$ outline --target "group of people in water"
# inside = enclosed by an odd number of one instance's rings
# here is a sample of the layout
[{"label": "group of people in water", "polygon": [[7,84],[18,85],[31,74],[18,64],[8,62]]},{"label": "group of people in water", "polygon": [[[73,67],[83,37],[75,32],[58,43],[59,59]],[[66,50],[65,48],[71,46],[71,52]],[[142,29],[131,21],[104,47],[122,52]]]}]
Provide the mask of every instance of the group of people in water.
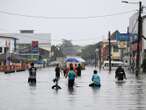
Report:
[{"label": "group of people in water", "polygon": [[[73,65],[72,62],[69,66],[68,68],[67,66],[63,68],[63,70],[65,78],[69,77],[68,78],[68,86],[69,88],[73,87],[75,80],[75,79],[77,76],[81,76],[81,69],[82,69],[80,64],[76,65],[78,64]],[[55,75],[56,83],[53,87],[52,85],[52,88],[56,88],[54,87],[59,88],[57,87],[62,88],[58,86],[58,81],[60,77],[61,67],[60,69],[59,65],[58,63],[55,69]]]},{"label": "group of people in water", "polygon": [[[76,65],[76,64],[74,65],[71,63],[68,68],[66,67],[67,68],[63,68],[63,70],[65,78],[69,77],[68,78],[68,86],[69,88],[73,88],[75,82],[75,78],[79,76],[81,76],[81,71],[82,69],[80,64]],[[91,78],[92,83],[88,85],[91,87],[100,87],[101,85],[99,73],[96,69],[95,71],[94,69],[93,74]],[[37,70],[33,63],[31,63],[31,67],[29,68],[29,72],[28,83],[31,84],[36,84],[36,70]],[[61,89],[61,88],[58,84],[58,82],[60,78],[61,69],[59,65],[58,63],[55,68],[55,79],[54,77],[53,82],[56,84],[52,86],[52,89],[56,88],[57,89]],[[126,76],[125,72],[121,65],[116,69],[115,74],[115,78],[119,81],[123,81],[121,80],[127,79]]]},{"label": "group of people in water", "polygon": [[[61,88],[58,84],[58,82],[60,78],[60,74],[62,69],[63,69],[64,75],[66,79],[68,76],[68,87],[73,87],[74,83],[76,77],[81,76],[81,71],[82,69],[80,64],[76,65],[78,64],[73,65],[72,63],[68,66],[70,67],[67,67],[61,69],[58,63],[55,68],[55,78],[53,80],[54,83],[55,81],[55,85],[52,86],[52,89],[57,88],[57,89],[61,89]],[[29,72],[28,83],[31,85],[35,85],[36,83],[36,72],[37,68],[35,66],[34,68],[34,63],[31,63],[30,65]]]}]

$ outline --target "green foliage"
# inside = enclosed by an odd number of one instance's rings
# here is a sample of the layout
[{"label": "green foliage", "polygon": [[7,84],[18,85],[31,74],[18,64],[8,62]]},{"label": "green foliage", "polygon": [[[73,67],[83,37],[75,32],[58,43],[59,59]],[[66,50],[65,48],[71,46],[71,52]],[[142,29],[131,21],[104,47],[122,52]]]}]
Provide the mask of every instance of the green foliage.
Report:
[{"label": "green foliage", "polygon": [[93,45],[89,45],[83,48],[82,50],[81,57],[85,59],[86,60],[90,59],[94,59],[95,57],[95,50],[97,47],[97,45],[95,44]]},{"label": "green foliage", "polygon": [[51,56],[51,60],[56,60],[57,57],[63,57],[63,54],[61,48],[58,46],[52,45],[51,47],[51,51],[53,54]]}]

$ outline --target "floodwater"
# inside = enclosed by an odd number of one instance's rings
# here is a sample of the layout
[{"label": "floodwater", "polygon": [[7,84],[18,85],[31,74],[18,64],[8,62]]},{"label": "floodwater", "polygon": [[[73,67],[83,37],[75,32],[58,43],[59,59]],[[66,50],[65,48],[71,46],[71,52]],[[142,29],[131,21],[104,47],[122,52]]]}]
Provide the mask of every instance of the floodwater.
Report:
[{"label": "floodwater", "polygon": [[91,81],[91,78],[94,67],[87,67],[86,70],[82,70],[82,75],[81,77],[76,79],[75,84],[75,86],[73,90],[69,90],[67,86],[67,79],[62,76],[64,75],[62,75],[60,80],[59,81],[59,85],[63,88],[57,91],[51,88],[54,84],[52,80],[54,77],[54,68],[47,68],[40,70],[37,71],[37,82],[36,86],[29,86],[27,82],[28,75],[28,71],[8,74],[0,73],[0,110],[98,110],[96,109],[103,110],[146,110],[146,74],[141,74],[139,78],[136,78],[134,74],[131,74],[127,72],[127,81],[124,83],[115,83],[114,74],[114,72],[109,73],[106,71],[101,71],[100,73],[102,86],[99,88],[94,89],[88,86]]}]

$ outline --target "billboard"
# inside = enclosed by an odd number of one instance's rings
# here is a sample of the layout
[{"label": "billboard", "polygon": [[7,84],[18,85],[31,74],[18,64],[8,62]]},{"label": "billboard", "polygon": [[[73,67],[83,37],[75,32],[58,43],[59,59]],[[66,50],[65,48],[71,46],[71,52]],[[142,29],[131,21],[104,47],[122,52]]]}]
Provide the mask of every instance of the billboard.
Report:
[{"label": "billboard", "polygon": [[32,44],[31,49],[32,53],[38,53],[39,51],[39,47],[38,46],[39,42],[37,41],[32,41]]},{"label": "billboard", "polygon": [[45,43],[39,43],[39,47],[45,50],[50,51],[51,51],[51,42],[47,42]]},{"label": "billboard", "polygon": [[130,39],[129,34],[127,33],[117,33],[116,36],[116,40],[119,41],[129,41]]},{"label": "billboard", "polygon": [[118,44],[119,49],[120,48],[124,48],[122,49],[127,48],[127,42],[125,41],[119,41]]}]

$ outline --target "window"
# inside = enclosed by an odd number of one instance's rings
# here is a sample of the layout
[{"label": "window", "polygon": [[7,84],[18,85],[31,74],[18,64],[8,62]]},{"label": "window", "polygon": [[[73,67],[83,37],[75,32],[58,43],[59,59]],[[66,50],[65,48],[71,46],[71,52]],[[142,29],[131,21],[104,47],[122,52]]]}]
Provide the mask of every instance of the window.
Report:
[{"label": "window", "polygon": [[4,53],[7,53],[9,49],[8,47],[4,47]]},{"label": "window", "polygon": [[119,50],[118,46],[114,45],[116,46],[113,46],[113,52],[118,52]]},{"label": "window", "polygon": [[2,47],[0,47],[0,53],[2,53]]}]

